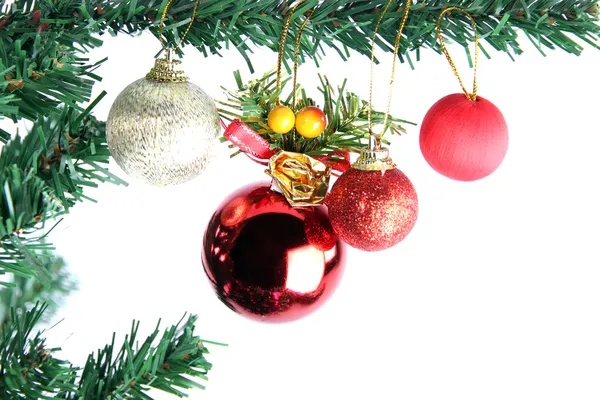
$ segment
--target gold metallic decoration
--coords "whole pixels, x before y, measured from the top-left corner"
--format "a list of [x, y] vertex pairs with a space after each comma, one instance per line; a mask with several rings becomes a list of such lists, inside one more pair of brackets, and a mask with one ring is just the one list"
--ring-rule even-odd
[[[479, 61], [479, 51], [477, 27], [474, 19], [468, 12], [461, 8], [457, 7], [448, 7], [443, 10], [438, 17], [436, 29], [438, 41], [444, 54], [460, 84], [463, 91], [467, 98], [472, 101], [477, 101], [477, 73]], [[469, 19], [474, 32], [475, 57], [474, 68], [473, 92], [469, 93], [463, 83], [456, 66], [451, 57], [445, 45], [441, 32], [441, 22], [444, 15], [452, 11], [458, 11], [466, 15]]]
[[174, 59], [174, 53], [187, 34], [195, 18], [195, 8], [188, 28], [175, 49], [166, 49], [162, 33], [164, 20], [171, 2], [170, 0], [163, 11], [159, 29], [161, 42], [165, 51], [165, 58], [156, 60], [154, 68], [144, 77], [127, 86], [116, 99], [111, 108], [107, 119], [106, 130], [108, 146], [115, 161], [128, 175], [154, 185], [159, 186], [178, 184], [190, 180], [204, 171], [212, 160], [219, 141], [220, 124], [217, 109], [213, 99], [198, 86], [188, 81], [180, 67], [181, 61]]
[[364, 171], [384, 171], [396, 169], [396, 165], [389, 156], [389, 152], [387, 148], [381, 148], [376, 150], [366, 149], [362, 149], [360, 155], [354, 163], [353, 162], [352, 168]]
[[180, 69], [181, 61], [173, 58], [174, 49], [166, 49], [164, 58], [156, 59], [154, 66], [146, 76], [147, 79], [163, 82], [188, 82], [188, 78], [185, 74], [183, 70]]
[[272, 177], [275, 185], [274, 189], [280, 189], [291, 206], [313, 206], [321, 204], [327, 194], [331, 172], [331, 167], [305, 154], [285, 151], [280, 151], [269, 159], [269, 169], [265, 172]]

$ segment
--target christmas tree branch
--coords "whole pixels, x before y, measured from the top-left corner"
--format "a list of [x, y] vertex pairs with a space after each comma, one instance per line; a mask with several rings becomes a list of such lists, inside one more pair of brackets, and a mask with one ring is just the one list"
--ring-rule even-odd
[[41, 11], [25, 14], [19, 11], [15, 11], [1, 18], [0, 41], [4, 50], [0, 53], [0, 115], [16, 120], [23, 118], [34, 122], [41, 116], [49, 116], [61, 113], [57, 106], [63, 104], [83, 112], [81, 104], [89, 101], [93, 84], [101, 78], [92, 72], [105, 60], [92, 64], [87, 64], [88, 60], [80, 56], [81, 52], [100, 45], [101, 41], [92, 35], [93, 31], [85, 27], [75, 27], [68, 29], [61, 25], [60, 29], [47, 29], [50, 25], [41, 22]]
[[34, 277], [23, 276], [13, 273], [11, 281], [9, 282], [10, 286], [5, 288], [0, 288], [0, 325], [6, 323], [10, 317], [10, 310], [14, 309], [20, 314], [32, 308], [34, 304], [41, 301], [47, 304], [48, 308], [43, 315], [46, 320], [51, 317], [56, 310], [62, 298], [75, 289], [76, 285], [72, 278], [67, 271], [64, 261], [56, 256], [50, 251], [40, 252], [38, 258], [42, 263], [42, 268], [46, 273], [47, 279], [45, 280]]
[[44, 228], [47, 220], [55, 218], [65, 213], [76, 203], [90, 198], [83, 193], [84, 187], [95, 187], [102, 182], [125, 184], [122, 180], [109, 172], [105, 166], [110, 156], [105, 137], [105, 124], [90, 116], [90, 108], [83, 112], [65, 106], [52, 116], [40, 118], [33, 126], [30, 133], [22, 139], [18, 136], [3, 148], [0, 157], [0, 184], [3, 190], [0, 196], [0, 273], [9, 272], [21, 277], [36, 277], [45, 281], [50, 277], [43, 267], [47, 253], [52, 247], [34, 235]]
[[137, 342], [139, 322], [134, 321], [131, 332], [117, 353], [114, 341], [96, 353], [90, 355], [84, 368], [80, 369], [67, 362], [54, 357], [60, 348], [47, 348], [42, 332], [33, 333], [34, 328], [46, 310], [46, 306], [35, 305], [31, 310], [19, 313], [12, 309], [10, 319], [0, 326], [0, 398], [13, 399], [130, 399], [151, 399], [146, 392], [152, 387], [182, 397], [187, 397], [181, 389], [204, 388], [196, 379], [206, 379], [206, 374], [213, 366], [204, 358], [208, 351], [203, 340], [193, 334], [197, 317], [191, 315], [183, 325], [183, 320], [161, 332], [158, 325], [140, 346]]
[[125, 339], [118, 353], [113, 357], [115, 349], [114, 336], [111, 344], [98, 351], [96, 355], [90, 355], [82, 372], [77, 395], [73, 399], [101, 398], [128, 399], [152, 399], [145, 392], [152, 387], [182, 397], [186, 394], [179, 389], [202, 388], [205, 387], [192, 378], [206, 379], [206, 374], [213, 366], [203, 357], [208, 351], [199, 337], [192, 335], [197, 316], [191, 316], [183, 326], [175, 325], [164, 331], [157, 345], [153, 345], [160, 333], [158, 325], [155, 330], [140, 346], [136, 344], [136, 339], [139, 323], [134, 321], [130, 334]]
[[[10, 6], [2, 2], [4, 15], [0, 16], [0, 40], [3, 50], [0, 54], [0, 116], [36, 120], [38, 116], [56, 112], [56, 104], [65, 103], [76, 109], [89, 98], [93, 83], [101, 78], [92, 73], [99, 63], [91, 65], [79, 55], [101, 44], [96, 34], [125, 32], [133, 35], [147, 28], [158, 37], [158, 18], [166, 5], [166, 1], [143, 0], [109, 1], [45, 1], [17, 0]], [[598, 0], [569, 0], [528, 2], [509, 0], [456, 0], [451, 1], [431, 1], [413, 4], [401, 43], [400, 58], [412, 63], [412, 51], [418, 60], [423, 47], [440, 51], [435, 33], [436, 19], [445, 6], [463, 7], [474, 17], [480, 37], [493, 48], [512, 56], [522, 53], [518, 33], [522, 32], [542, 52], [546, 49], [558, 49], [580, 55], [584, 42], [599, 49]], [[278, 49], [285, 17], [294, 1], [207, 0], [199, 3], [195, 22], [185, 40], [205, 54], [216, 54], [232, 45], [241, 52], [251, 69], [250, 55], [253, 44]], [[370, 42], [375, 24], [384, 1], [306, 0], [298, 9], [290, 27], [290, 37], [296, 36], [304, 12], [314, 7], [314, 12], [302, 38], [300, 49], [301, 60], [321, 55], [324, 48], [332, 48], [345, 60], [348, 48], [370, 56]], [[163, 34], [170, 43], [178, 41], [178, 30], [190, 20], [193, 1], [176, 0], [169, 10]], [[443, 38], [468, 46], [475, 36], [465, 16], [456, 14], [442, 23]], [[377, 45], [391, 53], [403, 2], [399, 1], [382, 20]], [[292, 40], [284, 49], [289, 60], [292, 54], [293, 44]]]
[[4, 322], [0, 328], [0, 397], [8, 399], [38, 399], [65, 398], [63, 394], [72, 393], [76, 388], [75, 382], [77, 371], [68, 362], [55, 358], [54, 354], [58, 349], [48, 348], [41, 332], [33, 333], [35, 326], [40, 320], [47, 306], [36, 305], [30, 310], [19, 314], [12, 308], [9, 320]]

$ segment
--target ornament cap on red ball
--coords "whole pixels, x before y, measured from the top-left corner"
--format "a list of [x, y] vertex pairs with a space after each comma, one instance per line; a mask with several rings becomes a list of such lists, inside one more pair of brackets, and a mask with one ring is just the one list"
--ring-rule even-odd
[[412, 229], [416, 221], [418, 213], [418, 198], [414, 187], [408, 177], [397, 168], [389, 156], [387, 149], [365, 149], [352, 167], [343, 173], [334, 184], [327, 199], [327, 204], [332, 226], [343, 241], [355, 248], [366, 251], [379, 251], [394, 246], [405, 238]]
[[432, 106], [424, 117], [420, 133], [420, 148], [425, 159], [432, 168], [440, 174], [452, 179], [462, 181], [474, 181], [488, 176], [498, 168], [504, 159], [508, 149], [508, 128], [505, 120], [499, 109], [493, 103], [477, 95], [476, 102], [459, 93], [449, 95], [441, 99]]

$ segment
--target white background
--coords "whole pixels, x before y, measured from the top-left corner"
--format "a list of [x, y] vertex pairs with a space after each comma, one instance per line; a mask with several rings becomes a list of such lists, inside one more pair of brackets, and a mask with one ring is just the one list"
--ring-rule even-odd
[[[600, 399], [600, 224], [598, 178], [600, 172], [598, 110], [600, 52], [589, 48], [579, 57], [549, 50], [545, 58], [523, 38], [526, 53], [513, 62], [502, 53], [492, 53], [492, 60], [482, 59], [479, 94], [498, 105], [510, 127], [509, 153], [501, 167], [492, 176], [474, 183], [453, 182], [435, 173], [423, 159], [418, 148], [419, 125], [392, 141], [392, 156], [416, 187], [420, 205], [418, 222], [408, 237], [393, 249], [367, 254], [350, 248], [345, 276], [335, 295], [321, 310], [302, 320], [282, 325], [267, 325], [245, 320], [220, 303], [206, 280], [201, 263], [201, 242], [206, 223], [222, 198], [244, 184], [267, 179], [262, 168], [242, 156], [229, 160], [227, 146], [220, 147], [219, 159], [210, 170], [192, 182], [174, 188], [153, 188], [132, 181], [128, 188], [106, 185], [87, 193], [100, 202], [77, 205], [51, 238], [79, 281], [80, 290], [69, 298], [53, 320], [65, 320], [47, 333], [51, 344], [63, 347], [62, 356], [82, 366], [88, 353], [109, 342], [113, 331], [128, 333], [132, 319], [142, 319], [141, 334], [150, 332], [160, 317], [167, 324], [176, 323], [185, 311], [200, 315], [197, 331], [203, 338], [229, 343], [229, 348], [211, 347], [210, 361], [214, 363], [206, 391], [191, 391], [191, 399], [339, 399], [350, 398], [424, 400], [454, 399], [473, 400]], [[445, 59], [428, 49], [414, 71], [407, 65], [399, 66], [391, 114], [419, 123], [433, 102], [460, 89]], [[139, 37], [104, 37], [105, 44], [90, 55], [95, 59], [110, 57], [98, 73], [105, 78], [95, 89], [109, 92], [96, 111], [97, 118], [105, 119], [113, 100], [125, 86], [147, 73], [160, 44], [149, 34]], [[235, 88], [232, 71], [240, 69], [245, 79], [251, 76], [242, 57], [234, 50], [207, 59], [190, 46], [183, 61], [189, 78], [215, 98], [224, 98], [220, 85]], [[319, 69], [336, 85], [349, 78], [348, 88], [367, 99], [369, 59], [354, 54], [346, 64], [331, 50]], [[388, 54], [377, 68], [375, 108], [385, 108], [391, 58]], [[312, 62], [300, 68], [299, 81], [319, 100], [317, 70]], [[258, 75], [275, 66], [277, 54], [258, 48], [252, 58]], [[451, 48], [467, 83], [472, 79], [461, 47]], [[156, 392], [156, 399], [172, 398]]]

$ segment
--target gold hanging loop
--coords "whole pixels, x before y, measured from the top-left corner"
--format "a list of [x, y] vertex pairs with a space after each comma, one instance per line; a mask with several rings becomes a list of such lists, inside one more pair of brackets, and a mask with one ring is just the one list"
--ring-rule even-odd
[[[164, 40], [163, 36], [164, 22], [165, 21], [167, 12], [174, 0], [169, 0], [165, 7], [161, 16], [161, 21], [160, 19], [158, 30], [159, 28], [159, 39], [162, 46], [163, 50], [168, 50], [167, 45]], [[197, 8], [199, 4], [200, 0], [196, 0], [192, 13], [192, 16], [190, 22], [187, 27], [185, 31], [178, 44], [171, 50], [174, 52], [179, 49], [185, 38], [189, 32], [194, 21], [195, 20]]]
[[[301, 0], [293, 6], [289, 12], [284, 25], [278, 53], [277, 76], [276, 84], [277, 92], [281, 91], [281, 86], [282, 66], [286, 40], [292, 17], [298, 6], [302, 4], [305, 0]], [[299, 49], [300, 46], [302, 33], [308, 21], [313, 14], [313, 10], [309, 10], [307, 15], [300, 27], [298, 33], [296, 40], [294, 52], [293, 83], [293, 91], [292, 110], [294, 109], [296, 101], [296, 91], [295, 91], [297, 80], [297, 72]], [[276, 100], [276, 104], [280, 105], [279, 94]]]
[[[467, 98], [472, 101], [476, 101], [477, 97], [477, 73], [479, 62], [479, 51], [477, 27], [473, 17], [464, 9], [457, 7], [447, 7], [440, 14], [437, 21], [437, 38], [443, 52], [460, 84], [463, 91]], [[444, 15], [453, 11], [458, 11], [466, 15], [469, 19], [474, 32], [475, 54], [473, 88], [473, 92], [469, 93], [464, 84], [458, 72], [457, 68], [450, 55], [444, 43], [441, 31], [441, 22]]]
[[305, 19], [301, 25], [299, 29], [298, 34], [296, 40], [294, 54], [293, 80], [293, 87], [292, 85], [293, 90], [292, 105], [292, 110], [294, 110], [296, 105], [296, 94], [297, 74], [298, 62], [299, 50], [301, 42], [302, 33], [308, 21], [314, 12], [311, 8], [308, 12]]
[[[280, 98], [279, 94], [281, 87], [282, 66], [286, 40], [292, 17], [298, 6], [302, 4], [305, 0], [301, 0], [292, 7], [286, 19], [282, 33], [282, 36], [279, 48], [278, 57], [276, 88], [278, 93], [276, 101], [276, 105], [280, 106]], [[292, 103], [290, 107], [294, 113], [297, 99], [296, 90], [297, 80], [298, 58], [302, 34], [308, 22], [314, 11], [312, 9], [307, 12], [306, 17], [299, 28], [295, 43], [293, 65]], [[289, 136], [291, 148], [294, 148], [296, 136], [294, 128]]]
[[387, 106], [384, 118], [384, 130], [379, 134], [374, 134], [372, 124], [373, 92], [375, 48], [377, 35], [380, 25], [389, 8], [394, 0], [389, 0], [383, 10], [375, 27], [372, 41], [371, 52], [370, 88], [369, 98], [368, 119], [368, 127], [370, 136], [369, 145], [369, 150], [379, 150], [382, 148], [381, 141], [389, 116], [392, 97], [392, 91], [395, 78], [395, 73], [398, 55], [400, 42], [410, 9], [411, 5], [411, 1], [407, 0], [402, 18], [400, 24], [398, 32], [395, 39], [392, 69], [389, 87]]

